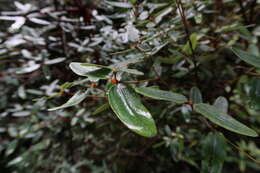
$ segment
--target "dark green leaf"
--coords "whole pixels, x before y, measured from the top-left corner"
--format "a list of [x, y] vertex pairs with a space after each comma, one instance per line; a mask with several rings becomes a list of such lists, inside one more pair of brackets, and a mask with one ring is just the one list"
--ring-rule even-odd
[[260, 57], [258, 56], [256, 56], [247, 52], [244, 51], [237, 48], [232, 47], [234, 48], [230, 49], [241, 59], [247, 63], [256, 67], [260, 68]]
[[13, 140], [13, 141], [9, 143], [7, 148], [5, 152], [5, 155], [8, 156], [13, 153], [16, 149], [18, 144], [18, 140]]
[[256, 132], [243, 124], [239, 122], [229, 115], [216, 108], [213, 106], [206, 104], [201, 103], [199, 104], [195, 104], [194, 106], [194, 110], [207, 118], [214, 123], [233, 132], [248, 136], [256, 137], [258, 136]]
[[201, 103], [203, 102], [202, 95], [200, 91], [197, 87], [193, 87], [192, 89], [191, 87], [190, 94], [190, 99], [194, 104]]
[[57, 110], [59, 109], [63, 109], [69, 107], [74, 106], [80, 103], [81, 102], [87, 97], [89, 90], [85, 91], [79, 91], [72, 96], [66, 103], [58, 107], [55, 107], [47, 110], [51, 111]]
[[138, 87], [140, 88], [135, 88], [136, 92], [137, 92], [145, 96], [161, 100], [171, 101], [180, 104], [187, 102], [187, 98], [184, 96], [180, 94], [174, 93], [170, 91], [166, 91], [154, 88], [155, 87]]
[[147, 137], [152, 137], [156, 135], [157, 134], [157, 130], [155, 124], [155, 123], [150, 113], [143, 105], [140, 98], [130, 86], [122, 84], [118, 84], [111, 87], [109, 91], [108, 96], [109, 103], [111, 107], [120, 120], [130, 129], [140, 135]]
[[202, 147], [202, 159], [203, 157], [202, 164], [202, 173], [221, 173], [222, 167], [226, 157], [226, 153], [227, 145], [225, 141], [225, 137], [220, 133], [209, 133], [203, 142]]
[[158, 57], [156, 60], [162, 63], [167, 64], [175, 64], [179, 61], [183, 59], [181, 56], [176, 56], [178, 57], [174, 57], [166, 58]]
[[260, 110], [260, 79], [254, 79], [250, 80], [249, 84], [250, 90], [249, 89], [250, 93], [249, 91], [250, 108], [254, 109], [255, 110]]

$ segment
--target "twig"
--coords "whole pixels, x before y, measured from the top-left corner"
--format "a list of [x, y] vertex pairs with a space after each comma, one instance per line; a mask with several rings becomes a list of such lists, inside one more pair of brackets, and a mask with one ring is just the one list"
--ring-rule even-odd
[[235, 144], [231, 142], [231, 141], [226, 138], [225, 139], [226, 141], [239, 151], [246, 155], [249, 159], [253, 161], [255, 164], [260, 165], [260, 162], [258, 161], [245, 151]]
[[242, 0], [238, 0], [240, 8], [241, 8], [241, 10], [244, 20], [246, 24], [249, 24], [248, 18], [247, 18], [245, 9], [243, 5], [243, 1]]
[[250, 11], [249, 22], [252, 23], [253, 21], [253, 17], [255, 14], [254, 15], [255, 8], [257, 1], [258, 0], [253, 0], [250, 7]]
[[182, 2], [180, 1], [182, 0], [176, 0], [178, 10], [180, 14], [184, 28], [186, 35], [187, 41], [188, 39], [190, 49], [192, 53], [192, 60], [194, 64], [195, 76], [196, 84], [198, 84], [198, 74], [197, 65], [195, 53], [193, 49], [191, 40], [190, 39], [190, 33], [188, 27], [188, 25], [185, 14]]

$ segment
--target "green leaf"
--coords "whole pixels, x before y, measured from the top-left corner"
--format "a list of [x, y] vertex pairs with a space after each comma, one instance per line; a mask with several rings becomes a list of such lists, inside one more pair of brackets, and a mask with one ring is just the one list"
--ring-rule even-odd
[[221, 96], [217, 98], [214, 103], [213, 106], [222, 111], [226, 113], [228, 112], [228, 102], [226, 98]]
[[180, 94], [174, 93], [170, 91], [166, 91], [154, 88], [155, 87], [137, 87], [139, 88], [135, 88], [135, 90], [136, 92], [145, 96], [161, 100], [164, 100], [174, 102], [180, 104], [187, 102], [187, 98], [184, 96]]
[[111, 87], [109, 91], [108, 96], [109, 103], [112, 109], [121, 121], [131, 130], [140, 135], [147, 137], [152, 137], [156, 135], [157, 131], [155, 123], [150, 113], [143, 105], [140, 98], [135, 92], [133, 88], [128, 85], [120, 84]]
[[253, 137], [257, 137], [258, 136], [256, 132], [243, 124], [239, 122], [232, 117], [226, 113], [220, 110], [213, 106], [207, 104], [199, 103], [201, 104], [196, 104], [194, 105], [194, 109], [196, 112], [201, 114], [207, 118], [214, 123], [224, 128], [236, 133], [244, 135]]
[[227, 154], [226, 155], [227, 145], [225, 139], [225, 137], [220, 133], [209, 133], [204, 140], [202, 144], [202, 173], [221, 173], [222, 168]]
[[108, 109], [109, 107], [109, 103], [104, 103], [106, 104], [103, 104], [96, 109], [92, 114], [92, 115], [96, 115]]
[[50, 144], [50, 139], [45, 139], [47, 140], [44, 140], [36, 144], [31, 147], [31, 151], [38, 151], [46, 149]]
[[131, 8], [134, 6], [130, 3], [126, 2], [121, 2], [109, 1], [105, 1], [106, 3], [112, 6], [122, 8]]
[[75, 62], [71, 62], [69, 66], [70, 66], [71, 70], [75, 73], [81, 76], [85, 76], [90, 78], [91, 79], [105, 79], [109, 78], [109, 75], [112, 71], [113, 70], [109, 67], [95, 64], [81, 63]]
[[249, 91], [249, 100], [250, 108], [256, 110], [260, 111], [260, 79], [251, 79], [249, 83], [248, 82], [250, 90]]
[[[190, 37], [192, 48], [194, 51], [196, 49], [198, 41], [198, 37], [197, 39], [198, 35], [194, 33], [190, 35]], [[186, 53], [187, 54], [191, 55], [192, 53], [191, 47], [189, 41], [187, 41], [187, 42], [183, 48], [182, 51]]]
[[236, 31], [250, 27], [254, 26], [253, 25], [239, 26], [237, 24], [233, 24], [231, 25], [224, 25], [223, 27], [216, 29], [216, 31], [214, 32], [218, 33], [222, 33], [227, 32]]
[[63, 89], [62, 90], [71, 88], [72, 87], [78, 85], [85, 85], [86, 82], [89, 82], [89, 79], [82, 79], [84, 80], [79, 80], [71, 82], [66, 82], [59, 87], [59, 89]]
[[87, 96], [89, 92], [89, 90], [85, 91], [79, 91], [74, 94], [66, 103], [58, 107], [55, 107], [47, 110], [52, 111], [60, 109], [63, 109], [69, 107], [74, 106], [78, 104], [84, 100]]
[[192, 104], [202, 103], [203, 101], [202, 95], [200, 91], [197, 87], [192, 87], [190, 91], [190, 100], [194, 103]]
[[75, 73], [81, 76], [85, 76], [88, 77], [92, 80], [101, 79], [105, 79], [109, 78], [109, 75], [112, 71], [125, 72], [132, 74], [139, 75], [144, 75], [143, 72], [141, 72], [135, 69], [129, 69], [126, 67], [118, 67], [117, 65], [113, 66], [106, 66], [94, 64], [85, 63], [73, 62], [71, 64], [70, 62], [70, 67], [74, 73]]
[[132, 74], [139, 75], [144, 75], [144, 73], [139, 71], [135, 69], [125, 69], [127, 68], [123, 69], [124, 68], [117, 70], [120, 71]]
[[8, 156], [13, 153], [16, 149], [18, 144], [18, 140], [13, 140], [13, 141], [9, 143], [7, 148], [5, 152], [5, 156]]
[[258, 56], [256, 56], [254, 55], [244, 51], [237, 48], [232, 47], [231, 49], [239, 58], [247, 63], [256, 67], [260, 68], [260, 57]]
[[158, 57], [156, 60], [162, 63], [167, 64], [175, 64], [179, 61], [183, 59], [181, 56], [176, 56], [178, 57], [174, 57], [166, 58]]

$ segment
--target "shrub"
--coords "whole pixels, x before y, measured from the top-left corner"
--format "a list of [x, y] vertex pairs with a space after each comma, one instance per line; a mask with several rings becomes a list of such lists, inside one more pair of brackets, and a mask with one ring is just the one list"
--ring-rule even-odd
[[102, 0], [96, 1], [70, 0], [36, 1], [30, 0], [23, 2], [5, 2], [6, 6], [1, 7], [0, 46], [0, 86], [1, 90], [0, 105], [0, 133], [1, 171], [6, 172], [124, 172], [169, 172], [177, 170], [181, 172], [257, 172], [260, 168], [260, 150], [257, 144], [257, 135], [259, 131], [259, 76], [260, 58], [258, 42], [259, 40], [258, 1], [193, 1], [189, 0], [141, 1], [136, 0], [122, 1]]

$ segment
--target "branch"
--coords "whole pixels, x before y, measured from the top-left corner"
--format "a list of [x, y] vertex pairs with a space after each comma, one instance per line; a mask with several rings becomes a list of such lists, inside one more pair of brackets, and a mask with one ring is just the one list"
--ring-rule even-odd
[[186, 39], [188, 40], [190, 49], [191, 49], [192, 55], [192, 60], [194, 64], [195, 75], [196, 83], [197, 85], [198, 83], [198, 78], [199, 80], [198, 76], [197, 65], [195, 53], [193, 49], [191, 40], [190, 39], [190, 33], [188, 27], [188, 25], [185, 14], [182, 2], [180, 1], [182, 0], [176, 0], [178, 10], [180, 14], [182, 21], [185, 31], [186, 35]]

